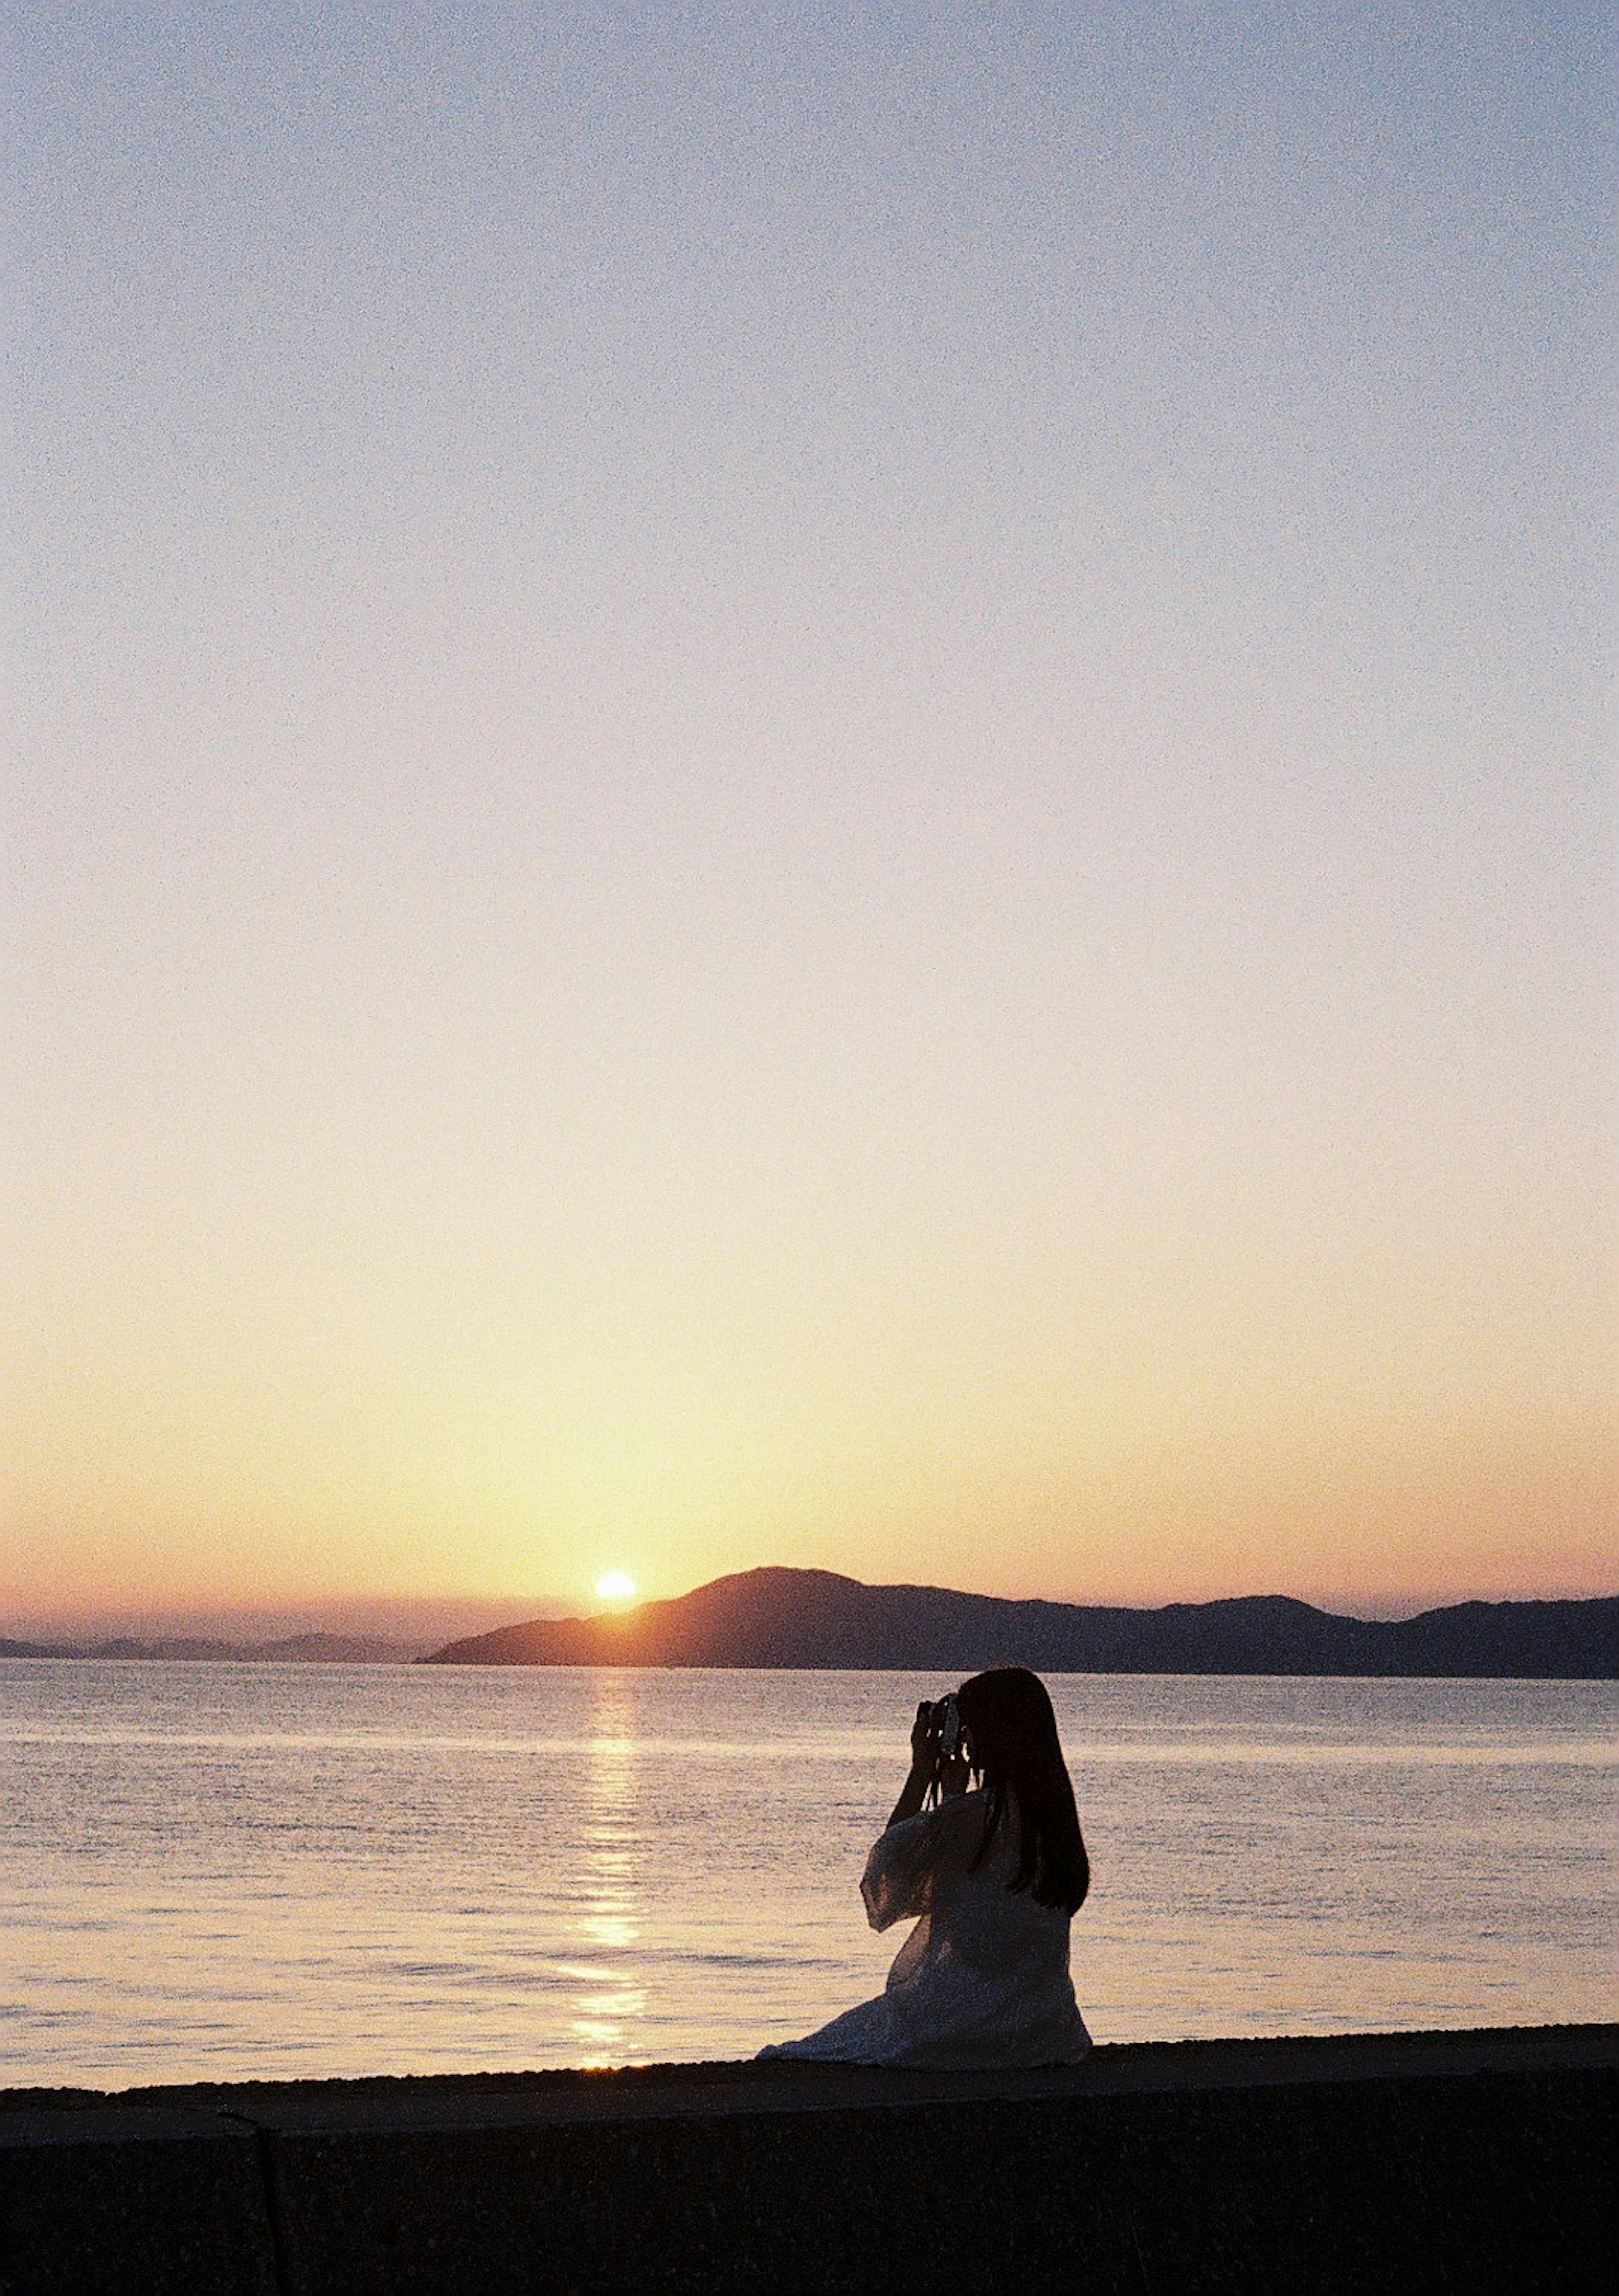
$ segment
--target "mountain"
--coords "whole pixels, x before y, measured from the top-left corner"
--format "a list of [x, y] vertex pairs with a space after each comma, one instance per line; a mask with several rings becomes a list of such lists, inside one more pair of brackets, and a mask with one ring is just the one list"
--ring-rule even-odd
[[445, 1664], [613, 1665], [920, 1670], [960, 1676], [995, 1663], [1021, 1663], [1043, 1671], [1576, 1678], [1619, 1678], [1619, 1596], [1580, 1601], [1464, 1603], [1395, 1623], [1339, 1617], [1287, 1596], [1256, 1596], [1151, 1609], [1108, 1608], [996, 1598], [922, 1586], [873, 1587], [823, 1570], [766, 1568], [720, 1578], [680, 1597], [596, 1618], [536, 1620], [452, 1642], [422, 1662]]

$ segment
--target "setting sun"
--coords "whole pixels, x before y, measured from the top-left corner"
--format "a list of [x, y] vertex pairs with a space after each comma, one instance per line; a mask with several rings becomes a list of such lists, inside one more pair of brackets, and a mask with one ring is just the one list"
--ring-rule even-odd
[[596, 1581], [594, 1592], [598, 1599], [603, 1602], [617, 1603], [633, 1602], [636, 1595], [635, 1584], [628, 1573], [621, 1570], [609, 1570]]

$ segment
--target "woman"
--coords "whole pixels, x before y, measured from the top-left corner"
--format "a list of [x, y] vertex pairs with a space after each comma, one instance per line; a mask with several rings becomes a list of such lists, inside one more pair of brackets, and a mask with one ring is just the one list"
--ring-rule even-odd
[[805, 2039], [765, 2049], [761, 2056], [889, 2065], [1000, 2069], [1076, 2062], [1091, 2046], [1068, 1975], [1069, 1923], [1089, 1890], [1089, 1864], [1049, 1694], [1036, 1676], [1018, 1667], [976, 1675], [955, 1693], [963, 1738], [952, 1755], [940, 1739], [944, 1705], [920, 1709], [912, 1734], [911, 1774], [867, 1865], [861, 1889], [873, 1929], [920, 1915], [892, 1966], [883, 1995], [846, 2013]]

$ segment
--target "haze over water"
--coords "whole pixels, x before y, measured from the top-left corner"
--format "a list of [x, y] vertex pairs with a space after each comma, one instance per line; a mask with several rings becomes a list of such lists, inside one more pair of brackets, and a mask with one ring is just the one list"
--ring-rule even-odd
[[[913, 1700], [943, 1685], [895, 1674], [219, 1666], [0, 1661], [0, 1746], [5, 1780], [0, 1956], [9, 1972], [4, 2058], [10, 2083], [132, 2085], [144, 2080], [467, 2070], [738, 2056], [813, 2025], [879, 1988], [901, 1933], [870, 1934], [856, 1894], [865, 1853], [898, 1788]], [[1613, 1949], [1619, 1925], [1619, 1686], [1608, 1684], [1059, 1677], [1051, 1681], [1096, 1872], [1073, 1939], [1076, 1991], [1098, 2040], [1586, 2021], [1619, 2014]]]

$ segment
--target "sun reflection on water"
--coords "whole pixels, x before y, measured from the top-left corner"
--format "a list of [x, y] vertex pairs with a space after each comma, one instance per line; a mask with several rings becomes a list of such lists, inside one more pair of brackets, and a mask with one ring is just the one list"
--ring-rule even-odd
[[636, 1890], [642, 1848], [637, 1816], [637, 1763], [633, 1690], [622, 1673], [604, 1672], [596, 1678], [585, 1768], [580, 1904], [568, 1927], [585, 1952], [556, 1971], [574, 1986], [569, 2029], [581, 2046], [580, 2062], [590, 2067], [622, 2063], [636, 2055], [632, 2035], [646, 2007], [647, 1993], [628, 1956], [641, 1935]]

